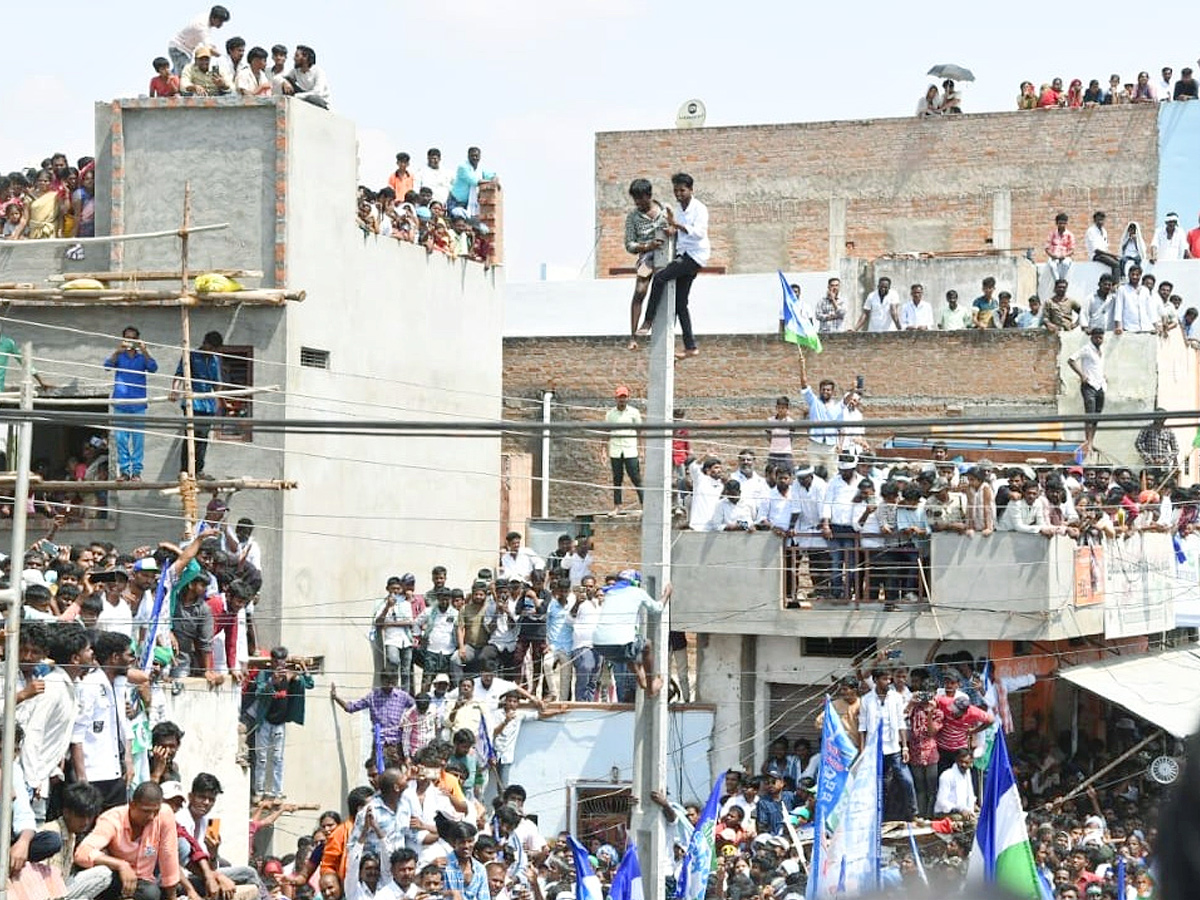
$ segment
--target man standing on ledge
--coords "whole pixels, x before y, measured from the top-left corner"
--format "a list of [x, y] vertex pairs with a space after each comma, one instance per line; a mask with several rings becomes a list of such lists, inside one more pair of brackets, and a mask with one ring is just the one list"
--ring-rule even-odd
[[[638, 436], [635, 430], [620, 429], [609, 432], [609, 450], [613, 487], [613, 515], [622, 513], [623, 492], [622, 485], [626, 472], [637, 491], [639, 503], [643, 501], [643, 495], [638, 452]], [[642, 420], [640, 411], [628, 404], [630, 393], [628, 386], [620, 385], [615, 389], [615, 407], [608, 410], [605, 419], [606, 423], [631, 424], [640, 424]]]
[[666, 209], [667, 226], [666, 234], [676, 236], [676, 258], [654, 276], [642, 328], [637, 333], [638, 337], [649, 335], [661, 296], [667, 282], [674, 280], [676, 284], [676, 315], [680, 323], [685, 350], [677, 358], [695, 357], [699, 353], [694, 336], [688, 304], [691, 286], [700, 269], [708, 262], [711, 252], [708, 234], [709, 217], [707, 207], [693, 196], [694, 179], [686, 173], [677, 173], [672, 178], [673, 191], [678, 207]]

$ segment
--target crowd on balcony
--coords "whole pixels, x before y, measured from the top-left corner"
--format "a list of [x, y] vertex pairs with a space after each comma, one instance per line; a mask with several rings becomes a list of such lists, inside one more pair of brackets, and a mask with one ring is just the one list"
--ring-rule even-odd
[[[1160, 865], [1159, 817], [1168, 791], [1145, 772], [1149, 755], [1133, 756], [1109, 771], [1106, 767], [1145, 736], [1135, 721], [1114, 708], [1101, 727], [1073, 742], [1069, 732], [1055, 737], [1037, 729], [1014, 731], [1006, 692], [1029, 686], [1034, 677], [992, 679], [988, 662], [957, 653], [912, 670], [882, 655], [834, 684], [832, 708], [855, 747], [861, 749], [866, 733], [881, 721], [885, 770], [883, 821], [912, 823], [922, 837], [910, 840], [905, 830], [885, 841], [882, 872], [884, 893], [909, 890], [916, 896], [951, 896], [962, 892], [982, 798], [982, 776], [997, 729], [1005, 730], [1043, 894], [1061, 900], [1123, 900], [1155, 896]], [[720, 898], [803, 897], [813, 832], [820, 747], [808, 738], [774, 737], [760, 766], [735, 766], [726, 776], [715, 834], [718, 863], [707, 896]], [[659, 797], [676, 843], [677, 862], [701, 813], [700, 802], [673, 803]], [[820, 732], [824, 712], [813, 722], [776, 722], [776, 732]]]
[[496, 173], [482, 167], [479, 147], [469, 147], [464, 161], [453, 170], [441, 166], [442, 156], [439, 148], [428, 148], [425, 166], [411, 168], [411, 154], [402, 151], [396, 154], [396, 169], [389, 177], [387, 185], [375, 190], [360, 185], [358, 191], [358, 225], [365, 234], [376, 234], [424, 247], [430, 253], [437, 252], [453, 258], [462, 258], [487, 263], [493, 258], [494, 246], [490, 228], [480, 217], [479, 189], [481, 183], [498, 181]]
[[69, 164], [66, 154], [57, 152], [41, 161], [39, 167], [19, 169], [0, 176], [0, 240], [89, 237], [94, 235], [94, 203], [95, 181], [94, 161], [92, 157], [80, 157], [74, 166]]

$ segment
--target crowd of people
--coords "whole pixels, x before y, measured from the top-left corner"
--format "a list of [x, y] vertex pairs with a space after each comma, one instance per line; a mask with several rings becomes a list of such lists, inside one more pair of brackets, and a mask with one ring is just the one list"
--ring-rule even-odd
[[479, 147], [469, 147], [464, 161], [453, 171], [441, 166], [442, 152], [437, 148], [427, 149], [425, 166], [410, 168], [411, 154], [402, 151], [396, 154], [396, 170], [388, 177], [388, 184], [376, 191], [360, 184], [358, 191], [358, 225], [365, 234], [376, 234], [425, 247], [428, 253], [438, 252], [453, 258], [463, 258], [485, 263], [492, 262], [494, 246], [491, 230], [480, 218], [479, 189], [481, 182], [497, 182], [497, 174], [482, 167]]
[[247, 41], [239, 36], [230, 37], [223, 44], [224, 54], [215, 33], [230, 21], [231, 13], [225, 6], [217, 5], [185, 24], [168, 42], [168, 57], [156, 57], [151, 64], [155, 74], [148, 86], [149, 97], [197, 96], [202, 97], [238, 96], [258, 97], [291, 96], [325, 109], [330, 107], [331, 91], [325, 72], [317, 65], [317, 54], [311, 46], [297, 45], [292, 56], [292, 66], [288, 67], [288, 48], [280, 43], [272, 45], [270, 51], [261, 46], [247, 47]]
[[1175, 69], [1166, 66], [1161, 69], [1161, 79], [1153, 79], [1147, 71], [1138, 72], [1136, 82], [1123, 82], [1118, 73], [1109, 76], [1107, 87], [1102, 87], [1099, 79], [1091, 79], [1085, 88], [1082, 79], [1074, 78], [1064, 90], [1063, 79], [1057, 77], [1035, 89], [1034, 82], [1026, 81], [1021, 83], [1017, 100], [1017, 110], [1061, 108], [1087, 108], [1135, 103], [1150, 103], [1191, 100], [1200, 98], [1200, 87], [1190, 67], [1181, 68], [1180, 77], [1172, 81]]
[[[903, 828], [885, 838], [882, 868], [883, 893], [912, 890], [919, 896], [957, 894], [963, 887], [982, 796], [982, 778], [995, 732], [1011, 726], [1006, 692], [1028, 688], [1034, 677], [990, 680], [988, 662], [957, 653], [912, 670], [882, 656], [834, 685], [831, 708], [856, 748], [862, 749], [866, 734], [881, 725], [884, 770], [883, 820], [912, 823], [914, 838]], [[1168, 790], [1147, 775], [1151, 749], [1107, 768], [1142, 738], [1137, 722], [1114, 709], [1100, 727], [1072, 742], [1070, 732], [1054, 737], [1036, 729], [1008, 734], [1008, 744], [1040, 878], [1055, 900], [1129, 900], [1156, 896], [1155, 860], [1160, 810]], [[756, 774], [740, 766], [727, 773], [716, 830], [719, 865], [708, 896], [721, 898], [802, 897], [810, 862], [820, 749], [807, 738], [776, 737]], [[673, 804], [660, 798], [673, 825], [677, 860], [700, 813], [700, 803]], [[813, 724], [820, 731], [823, 712]]]
[[15, 170], [0, 177], [0, 240], [61, 238], [94, 236], [95, 163], [91, 156], [80, 157], [72, 167], [64, 153], [57, 152], [41, 161], [40, 167]]

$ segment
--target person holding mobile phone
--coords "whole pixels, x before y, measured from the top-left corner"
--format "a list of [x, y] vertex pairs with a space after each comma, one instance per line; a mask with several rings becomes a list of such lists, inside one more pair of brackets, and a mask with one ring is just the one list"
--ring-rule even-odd
[[[115, 370], [112, 397], [113, 412], [123, 416], [144, 416], [148, 408], [147, 376], [157, 372], [158, 365], [151, 355], [137, 328], [131, 325], [123, 330], [121, 343], [104, 362], [104, 367]], [[144, 457], [144, 429], [135, 424], [122, 423], [122, 427], [114, 430], [117, 453], [117, 481], [141, 481]]]

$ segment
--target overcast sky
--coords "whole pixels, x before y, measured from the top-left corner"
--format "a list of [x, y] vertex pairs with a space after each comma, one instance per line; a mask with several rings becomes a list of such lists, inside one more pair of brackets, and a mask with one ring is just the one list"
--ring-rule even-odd
[[[930, 80], [924, 74], [933, 63], [954, 62], [971, 68], [979, 80], [963, 89], [966, 111], [1012, 109], [1020, 80], [1107, 78], [1112, 71], [1133, 82], [1137, 70], [1195, 65], [1200, 7], [1182, 3], [1170, 11], [1103, 0], [1061, 11], [986, 4], [842, 3], [635, 3], [630, 0], [431, 0], [425, 3], [354, 0], [340, 3], [294, 0], [285, 4], [229, 0], [232, 17], [219, 36], [241, 35], [251, 45], [313, 45], [331, 83], [336, 112], [355, 121], [360, 133], [362, 179], [382, 185], [398, 149], [421, 161], [428, 146], [440, 146], [445, 166], [463, 161], [467, 145], [478, 144], [505, 184], [506, 248], [509, 281], [534, 280], [544, 262], [553, 277], [591, 277], [594, 240], [593, 151], [596, 131], [673, 127], [678, 106], [689, 98], [703, 99], [711, 126], [911, 115]], [[146, 93], [153, 60], [182, 25], [206, 8], [202, 3], [60, 0], [50, 12], [23, 6], [22, 26], [10, 15], [0, 93], [0, 170], [33, 165], [60, 148], [73, 160], [93, 151], [93, 101]]]

